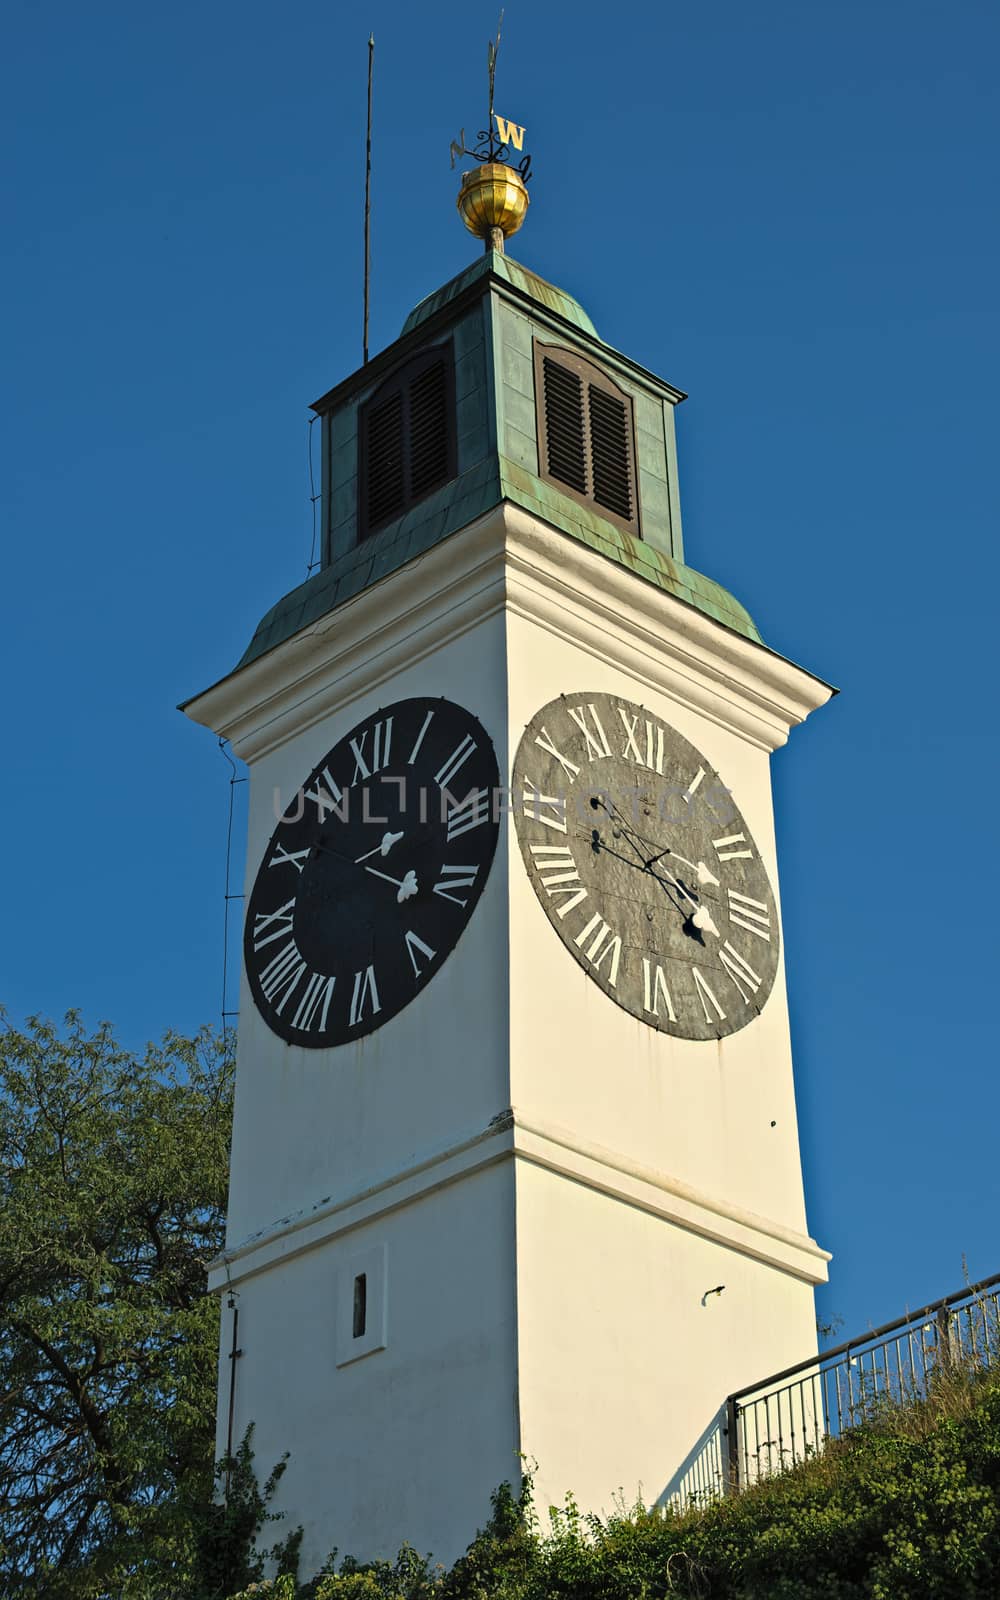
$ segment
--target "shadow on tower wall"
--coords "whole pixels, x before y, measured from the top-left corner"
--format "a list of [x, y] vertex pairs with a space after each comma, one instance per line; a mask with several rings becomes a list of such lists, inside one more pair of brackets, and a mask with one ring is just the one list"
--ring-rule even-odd
[[676, 1471], [657, 1498], [656, 1505], [664, 1507], [671, 1504], [678, 1509], [684, 1509], [693, 1504], [703, 1504], [721, 1498], [725, 1492], [727, 1467], [726, 1440], [726, 1411], [724, 1405], [710, 1420]]

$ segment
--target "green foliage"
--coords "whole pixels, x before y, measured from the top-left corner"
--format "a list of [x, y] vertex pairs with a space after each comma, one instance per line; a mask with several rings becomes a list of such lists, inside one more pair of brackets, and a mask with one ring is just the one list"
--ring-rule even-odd
[[[225, 1600], [431, 1600], [974, 1600], [1000, 1591], [1000, 1378], [942, 1364], [929, 1397], [908, 1406], [875, 1405], [867, 1421], [806, 1464], [704, 1509], [622, 1507], [608, 1518], [584, 1517], [570, 1498], [539, 1527], [527, 1470], [519, 1494], [500, 1486], [487, 1525], [448, 1572], [406, 1545], [394, 1561], [334, 1561], [303, 1586], [297, 1580], [300, 1529], [268, 1549], [262, 1539], [284, 1461], [257, 1487], [249, 1434], [230, 1461], [212, 1467], [219, 1308], [205, 1293], [205, 1266], [221, 1247], [233, 1066], [214, 1037], [167, 1038], [140, 1059], [118, 1047], [107, 1025], [88, 1035], [71, 1013], [64, 1035], [34, 1019], [23, 1032], [0, 1026], [0, 1591], [6, 1600]], [[213, 1492], [224, 1473], [229, 1487], [224, 1499]]]
[[176, 1600], [178, 1577], [192, 1562], [198, 1511], [211, 1497], [218, 1325], [218, 1303], [205, 1292], [205, 1266], [222, 1246], [232, 1088], [232, 1062], [208, 1031], [191, 1040], [170, 1035], [140, 1058], [118, 1047], [107, 1024], [89, 1036], [72, 1012], [63, 1034], [36, 1018], [22, 1031], [0, 1028], [0, 1592], [49, 1600]]
[[1000, 1592], [1000, 1381], [994, 1375], [945, 1374], [930, 1401], [886, 1411], [809, 1462], [732, 1498], [704, 1508], [623, 1508], [606, 1519], [582, 1516], [572, 1500], [550, 1512], [548, 1529], [539, 1530], [532, 1510], [530, 1473], [519, 1498], [505, 1485], [494, 1495], [492, 1519], [449, 1572], [441, 1572], [406, 1546], [395, 1564], [348, 1562], [298, 1591], [290, 1580], [245, 1591], [272, 1600], [672, 1600], [977, 1600]]
[[257, 1543], [266, 1524], [282, 1520], [282, 1514], [269, 1511], [268, 1507], [287, 1465], [287, 1455], [273, 1468], [261, 1491], [253, 1467], [252, 1424], [233, 1456], [221, 1458], [214, 1472], [221, 1493], [194, 1508], [194, 1560], [184, 1600], [225, 1600], [234, 1587], [251, 1592], [262, 1583], [267, 1565], [272, 1563], [280, 1577], [280, 1588], [265, 1591], [294, 1598], [302, 1529], [297, 1528], [267, 1551]]

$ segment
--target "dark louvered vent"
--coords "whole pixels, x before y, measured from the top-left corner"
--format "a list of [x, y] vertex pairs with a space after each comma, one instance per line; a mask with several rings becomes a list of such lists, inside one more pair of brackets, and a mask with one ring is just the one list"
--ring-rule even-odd
[[387, 378], [359, 414], [359, 536], [362, 540], [395, 520], [457, 474], [453, 357], [450, 343], [423, 352]]
[[587, 489], [586, 457], [583, 406], [583, 384], [578, 375], [545, 356], [544, 361], [544, 389], [546, 445], [549, 475], [584, 494]]
[[409, 395], [410, 405], [409, 443], [410, 447], [410, 501], [419, 500], [448, 477], [447, 375], [443, 359], [429, 367], [411, 383]]
[[593, 499], [628, 522], [632, 517], [632, 504], [630, 462], [630, 441], [626, 406], [606, 391], [591, 384], [588, 388], [590, 413], [593, 481]]
[[611, 377], [575, 351], [535, 345], [535, 375], [540, 475], [565, 487], [569, 493], [635, 535], [639, 535], [632, 406], [631, 399]]
[[405, 502], [403, 436], [403, 396], [398, 390], [382, 403], [371, 407], [367, 414], [366, 482], [368, 519], [371, 524], [380, 524], [402, 513]]

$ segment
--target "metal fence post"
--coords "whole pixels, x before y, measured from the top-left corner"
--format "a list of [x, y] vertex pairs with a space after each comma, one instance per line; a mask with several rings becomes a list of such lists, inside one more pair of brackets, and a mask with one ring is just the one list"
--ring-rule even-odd
[[726, 1491], [730, 1496], [739, 1493], [741, 1486], [739, 1438], [739, 1406], [736, 1398], [730, 1397], [726, 1403], [727, 1429], [727, 1480]]
[[936, 1320], [937, 1342], [940, 1366], [943, 1371], [947, 1371], [952, 1363], [950, 1323], [950, 1311], [948, 1305], [943, 1305], [937, 1312]]

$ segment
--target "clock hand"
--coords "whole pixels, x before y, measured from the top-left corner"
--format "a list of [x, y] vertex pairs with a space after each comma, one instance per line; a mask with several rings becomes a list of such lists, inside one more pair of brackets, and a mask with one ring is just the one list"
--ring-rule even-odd
[[699, 884], [705, 885], [720, 886], [720, 881], [707, 867], [701, 859], [696, 863], [685, 858], [668, 846], [645, 862], [647, 868], [652, 866], [665, 855], [670, 854], [679, 862], [690, 867], [696, 873]]
[[392, 884], [397, 887], [397, 903], [402, 903], [418, 893], [419, 886], [415, 872], [411, 870], [406, 873], [403, 879], [394, 878], [372, 867], [366, 867], [366, 872]]
[[[664, 855], [674, 853], [669, 846], [658, 849], [655, 854], [648, 858], [638, 849], [635, 841], [638, 840], [648, 848], [653, 847], [655, 842], [644, 835], [627, 820], [616, 805], [603, 805], [611, 820], [615, 821], [628, 838], [631, 845], [642, 858], [642, 866], [649, 867]], [[694, 867], [693, 863], [688, 862], [678, 856], [685, 864]]]
[[[718, 938], [720, 934], [707, 907], [697, 900], [673, 874], [663, 867], [662, 874], [651, 874], [662, 882], [669, 882], [688, 902], [695, 909], [689, 914], [692, 925], [700, 931], [709, 933]], [[650, 870], [652, 863], [658, 860], [665, 854], [674, 854], [668, 847], [650, 860], [644, 858], [631, 836], [631, 828], [613, 804], [608, 810], [610, 815], [614, 811], [625, 838], [640, 858], [644, 870]], [[698, 873], [699, 882], [718, 882], [702, 863], [695, 864], [684, 861]], [[685, 860], [678, 856], [677, 860]]]
[[[701, 931], [707, 932], [718, 938], [720, 934], [712, 918], [707, 906], [700, 902], [689, 893], [682, 882], [663, 868], [665, 881], [669, 882], [694, 908], [690, 918], [692, 925]], [[659, 874], [653, 873], [654, 878], [659, 878]], [[648, 862], [645, 869], [649, 870]]]
[[[386, 856], [393, 845], [404, 837], [404, 833], [394, 833], [386, 832], [379, 845], [355, 859], [353, 864], [361, 864], [374, 855]], [[312, 847], [317, 853], [328, 855], [339, 861], [350, 863], [352, 859], [333, 849], [328, 845], [317, 842]]]
[[722, 937], [713, 920], [707, 906], [699, 904], [691, 916], [692, 925], [700, 931], [709, 933], [718, 938]]
[[704, 886], [720, 886], [720, 881], [705, 865], [700, 859], [694, 869], [698, 878], [698, 882]]
[[[696, 863], [684, 857], [667, 845], [661, 849], [654, 855], [643, 862], [644, 866], [648, 869], [665, 855], [670, 854], [678, 861], [688, 866], [696, 873], [699, 884], [719, 886], [720, 881], [701, 860]], [[632, 831], [616, 806], [612, 807], [623, 830], [628, 834]], [[670, 879], [693, 904], [698, 904], [676, 879]], [[709, 917], [707, 931], [717, 932]], [[636, 830], [636, 838], [643, 839], [642, 835]], [[696, 922], [695, 926], [702, 925]]]
[[378, 854], [385, 857], [394, 844], [400, 841], [404, 836], [404, 832], [386, 832], [383, 836], [380, 844], [354, 860], [356, 864], [361, 864], [374, 855]]

